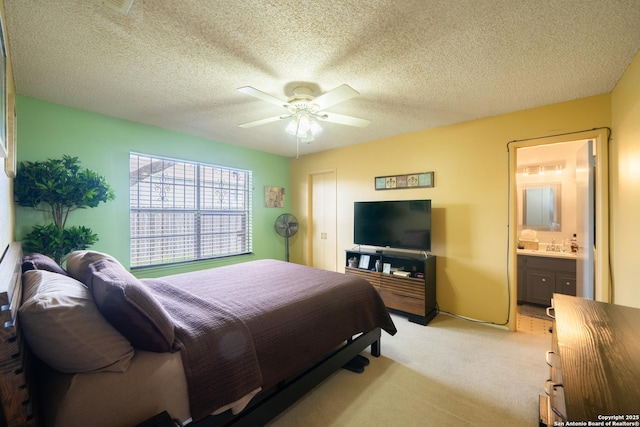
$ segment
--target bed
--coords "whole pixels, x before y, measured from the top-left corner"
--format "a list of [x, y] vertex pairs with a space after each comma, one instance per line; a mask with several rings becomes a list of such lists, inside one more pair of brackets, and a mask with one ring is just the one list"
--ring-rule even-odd
[[[377, 292], [364, 279], [274, 260], [262, 260], [153, 279], [135, 279], [116, 259], [98, 252], [76, 251], [67, 258], [66, 270], [41, 258], [22, 257], [19, 243], [11, 243], [0, 262], [0, 300], [3, 329], [0, 333], [0, 394], [6, 426], [134, 426], [164, 410], [188, 426], [263, 425], [369, 346], [373, 356], [379, 356], [382, 329], [392, 336], [397, 331]], [[74, 312], [50, 313], [50, 307], [70, 296]], [[58, 318], [72, 319], [59, 329]]]

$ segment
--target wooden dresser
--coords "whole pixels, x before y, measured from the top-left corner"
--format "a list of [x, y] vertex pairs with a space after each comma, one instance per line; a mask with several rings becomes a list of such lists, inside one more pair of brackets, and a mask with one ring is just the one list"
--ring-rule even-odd
[[[540, 396], [540, 424], [549, 426], [560, 425], [617, 425], [640, 426], [640, 309], [598, 302], [561, 294], [554, 294], [552, 304], [555, 315], [553, 326], [552, 350], [547, 354], [547, 362], [550, 367], [550, 374], [545, 386], [545, 395]], [[567, 424], [568, 421], [579, 424]]]
[[[372, 252], [353, 250], [346, 250], [347, 267], [345, 267], [345, 274], [359, 276], [369, 281], [378, 292], [387, 307], [392, 310], [398, 311], [406, 315], [409, 321], [423, 325], [427, 325], [437, 314], [436, 301], [436, 258], [432, 255], [425, 256], [406, 253], [400, 253], [387, 251], [381, 252]], [[378, 272], [375, 267], [377, 261], [383, 270]], [[394, 274], [391, 270], [398, 270], [406, 275]], [[356, 266], [349, 266], [350, 258], [354, 261]], [[385, 264], [389, 268], [389, 272], [384, 271]]]

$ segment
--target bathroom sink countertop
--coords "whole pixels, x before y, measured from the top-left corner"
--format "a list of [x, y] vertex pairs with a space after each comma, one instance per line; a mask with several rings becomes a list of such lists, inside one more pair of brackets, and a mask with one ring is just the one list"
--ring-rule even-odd
[[524, 255], [544, 257], [562, 258], [573, 259], [577, 259], [577, 254], [569, 252], [563, 252], [547, 251], [543, 249], [541, 250], [521, 249], [517, 249], [517, 255]]

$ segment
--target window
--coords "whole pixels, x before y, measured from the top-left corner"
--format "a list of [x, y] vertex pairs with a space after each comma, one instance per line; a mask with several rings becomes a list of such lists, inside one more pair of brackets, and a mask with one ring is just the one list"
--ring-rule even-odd
[[130, 229], [131, 267], [147, 266], [244, 254], [252, 252], [252, 220], [251, 211], [252, 189], [252, 172], [250, 171], [135, 153], [130, 153]]

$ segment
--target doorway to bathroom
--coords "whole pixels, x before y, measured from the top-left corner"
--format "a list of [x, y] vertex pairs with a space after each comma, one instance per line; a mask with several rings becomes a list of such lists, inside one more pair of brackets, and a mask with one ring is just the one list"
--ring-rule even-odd
[[545, 308], [550, 305], [553, 293], [562, 293], [609, 302], [608, 259], [608, 202], [607, 133], [604, 129], [584, 132], [562, 137], [545, 138], [516, 142], [510, 147], [511, 182], [510, 193], [510, 225], [510, 237], [513, 249], [510, 253], [510, 267], [512, 314], [517, 317], [520, 311], [524, 316], [546, 317]]

